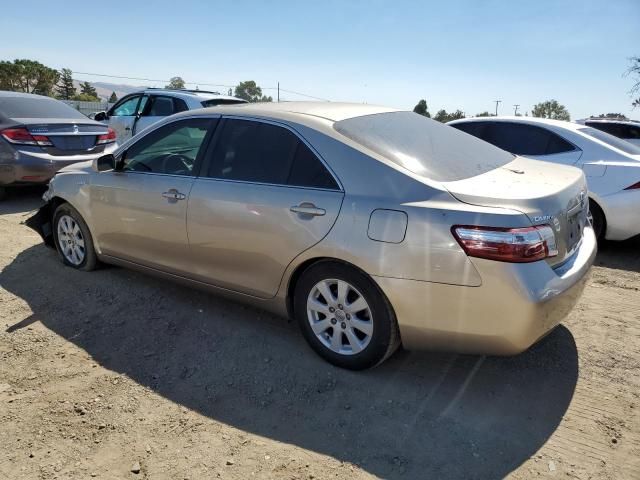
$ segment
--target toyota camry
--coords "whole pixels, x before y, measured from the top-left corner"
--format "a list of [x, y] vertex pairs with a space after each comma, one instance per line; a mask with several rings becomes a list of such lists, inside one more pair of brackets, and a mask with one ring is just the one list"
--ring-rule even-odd
[[556, 327], [576, 303], [597, 250], [595, 236], [588, 219], [588, 195], [582, 170], [519, 157], [457, 130], [411, 112], [367, 105], [328, 103], [271, 103], [216, 107], [184, 112], [168, 117], [99, 159], [64, 168], [53, 178], [44, 197], [46, 205], [27, 222], [57, 251], [64, 266], [90, 271], [103, 262], [143, 270], [261, 307], [296, 320], [310, 346], [329, 362], [345, 368], [362, 369], [381, 363], [401, 344], [408, 349], [430, 349], [509, 356], [523, 351]]

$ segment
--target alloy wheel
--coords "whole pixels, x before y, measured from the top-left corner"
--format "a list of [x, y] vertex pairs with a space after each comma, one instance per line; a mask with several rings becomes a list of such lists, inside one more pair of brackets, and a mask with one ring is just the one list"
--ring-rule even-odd
[[374, 326], [370, 307], [362, 294], [354, 287], [346, 281], [338, 279], [328, 279], [318, 282], [311, 290], [307, 299], [307, 317], [312, 330], [324, 346], [334, 352], [343, 355], [353, 355], [362, 352], [367, 346], [371, 340]]
[[65, 259], [73, 265], [78, 266], [83, 262], [86, 254], [84, 238], [79, 225], [70, 215], [63, 215], [58, 219], [57, 230], [58, 244]]

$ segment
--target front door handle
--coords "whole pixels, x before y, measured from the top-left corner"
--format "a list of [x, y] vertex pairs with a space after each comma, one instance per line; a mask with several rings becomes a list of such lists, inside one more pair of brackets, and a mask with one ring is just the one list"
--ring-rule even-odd
[[301, 215], [314, 216], [322, 216], [326, 214], [326, 210], [321, 208], [316, 207], [313, 203], [304, 202], [297, 206], [292, 206], [290, 209], [291, 212], [297, 213]]
[[169, 189], [171, 190], [162, 193], [162, 196], [170, 200], [184, 200], [186, 197], [186, 195], [180, 192], [175, 189]]

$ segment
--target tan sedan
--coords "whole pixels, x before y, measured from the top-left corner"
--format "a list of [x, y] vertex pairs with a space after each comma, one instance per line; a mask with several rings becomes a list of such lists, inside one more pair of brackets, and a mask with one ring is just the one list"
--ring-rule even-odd
[[581, 170], [517, 157], [464, 133], [410, 112], [366, 105], [311, 103], [284, 103], [218, 107], [179, 114], [168, 118], [120, 146], [114, 155], [64, 169], [52, 180], [45, 196], [47, 205], [27, 222], [57, 249], [64, 265], [91, 271], [99, 261], [135, 268], [174, 279], [296, 318], [307, 341], [323, 358], [344, 368], [361, 369], [378, 364], [400, 346], [488, 354], [513, 354], [523, 351], [557, 325], [577, 301], [596, 252], [595, 236], [589, 224], [585, 180]]

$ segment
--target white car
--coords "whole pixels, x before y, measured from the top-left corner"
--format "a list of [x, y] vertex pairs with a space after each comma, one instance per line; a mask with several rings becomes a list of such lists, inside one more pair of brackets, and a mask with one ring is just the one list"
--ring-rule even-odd
[[222, 95], [218, 93], [198, 90], [179, 90], [151, 88], [138, 92], [132, 93], [123, 97], [106, 112], [97, 112], [94, 116], [95, 120], [108, 124], [116, 133], [118, 144], [122, 143], [147, 127], [166, 117], [183, 111], [220, 105], [247, 103], [246, 100], [235, 97]]
[[591, 127], [575, 123], [529, 117], [480, 117], [451, 121], [449, 125], [517, 155], [550, 162], [575, 166], [582, 169], [587, 177], [591, 212], [595, 231], [598, 237], [610, 240], [624, 240], [640, 234], [640, 147]]
[[588, 118], [590, 119], [577, 120], [576, 123], [595, 128], [632, 143], [640, 147], [640, 122], [631, 120], [619, 120], [603, 118]]

